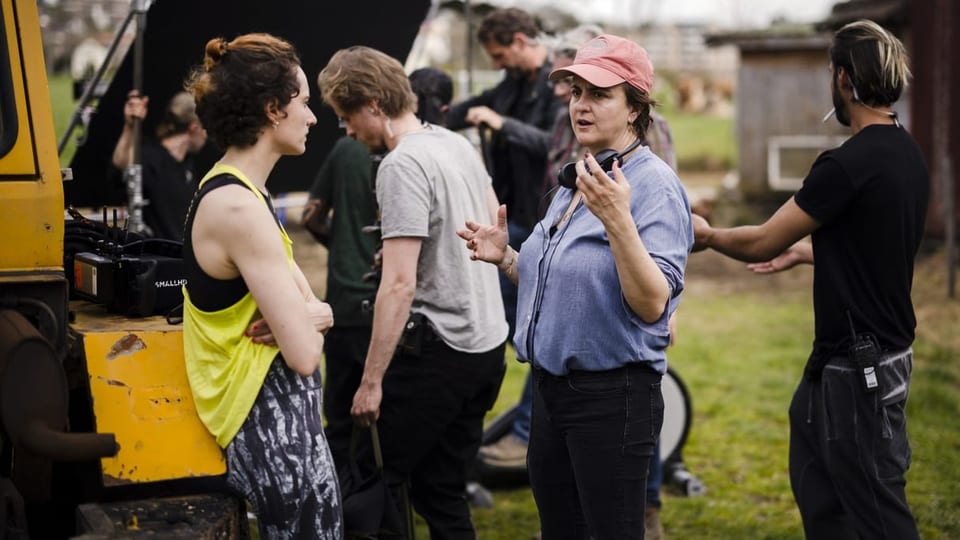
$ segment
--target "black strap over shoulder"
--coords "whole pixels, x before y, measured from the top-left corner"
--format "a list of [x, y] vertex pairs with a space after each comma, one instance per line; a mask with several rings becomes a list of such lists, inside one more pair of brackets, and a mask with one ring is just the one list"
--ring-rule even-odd
[[207, 181], [202, 186], [195, 194], [189, 208], [185, 225], [185, 230], [183, 246], [183, 258], [186, 270], [187, 280], [187, 288], [193, 304], [204, 311], [218, 311], [234, 304], [246, 295], [249, 290], [241, 276], [230, 280], [219, 280], [208, 275], [199, 267], [192, 245], [192, 237], [191, 233], [197, 207], [201, 199], [209, 193], [216, 189], [227, 185], [236, 184], [247, 187], [241, 180], [234, 176], [226, 173], [214, 177]]

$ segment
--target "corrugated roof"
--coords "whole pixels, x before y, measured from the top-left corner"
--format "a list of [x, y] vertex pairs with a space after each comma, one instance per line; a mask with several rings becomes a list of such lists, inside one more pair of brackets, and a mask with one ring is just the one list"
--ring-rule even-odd
[[824, 49], [829, 43], [829, 36], [825, 33], [820, 33], [811, 25], [776, 25], [766, 29], [760, 30], [738, 31], [713, 33], [705, 35], [705, 41], [708, 46], [735, 45], [743, 51], [774, 51], [797, 50]]
[[885, 27], [904, 25], [909, 19], [909, 11], [908, 0], [849, 0], [834, 5], [830, 15], [824, 20], [816, 24], [816, 29], [824, 31], [835, 31], [850, 22], [861, 19], [869, 19]]

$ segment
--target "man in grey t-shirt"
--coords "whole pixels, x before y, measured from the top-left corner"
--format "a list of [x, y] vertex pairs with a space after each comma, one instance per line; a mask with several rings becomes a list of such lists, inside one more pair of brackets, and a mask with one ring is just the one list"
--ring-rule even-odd
[[412, 505], [430, 526], [432, 537], [475, 538], [469, 508], [464, 497], [467, 467], [479, 448], [484, 415], [496, 399], [504, 369], [503, 355], [507, 332], [496, 267], [472, 264], [455, 231], [466, 221], [493, 223], [498, 205], [488, 176], [477, 153], [464, 138], [438, 126], [421, 123], [415, 115], [416, 100], [400, 62], [378, 51], [360, 46], [338, 51], [319, 75], [318, 83], [323, 98], [345, 125], [347, 134], [366, 144], [373, 153], [388, 152], [378, 169], [376, 190], [381, 213], [384, 267], [375, 305], [373, 331], [360, 386], [354, 397], [351, 413], [360, 426], [377, 422], [388, 481], [394, 486], [409, 481]]

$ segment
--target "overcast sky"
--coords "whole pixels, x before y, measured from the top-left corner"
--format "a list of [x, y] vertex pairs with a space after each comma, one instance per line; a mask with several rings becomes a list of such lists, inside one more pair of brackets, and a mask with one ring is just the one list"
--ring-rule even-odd
[[572, 13], [582, 20], [605, 22], [612, 20], [628, 24], [680, 22], [712, 23], [726, 27], [754, 27], [767, 25], [773, 18], [782, 17], [795, 22], [814, 22], [822, 19], [828, 15], [832, 6], [842, 0], [524, 0], [516, 1], [498, 0], [493, 3], [531, 6], [547, 4], [555, 5]]

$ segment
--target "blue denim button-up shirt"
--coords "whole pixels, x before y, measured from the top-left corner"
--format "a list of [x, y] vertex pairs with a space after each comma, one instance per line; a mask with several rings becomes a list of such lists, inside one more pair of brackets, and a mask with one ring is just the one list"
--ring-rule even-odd
[[647, 362], [661, 373], [667, 371], [665, 350], [669, 343], [668, 318], [678, 306], [686, 263], [693, 241], [690, 207], [684, 190], [675, 172], [644, 147], [624, 162], [623, 171], [631, 187], [631, 212], [644, 245], [662, 271], [671, 289], [671, 296], [661, 318], [651, 324], [644, 322], [631, 309], [624, 298], [606, 232], [601, 223], [582, 202], [567, 221], [550, 234], [551, 226], [558, 222], [575, 192], [561, 187], [541, 221], [523, 244], [520, 252], [517, 327], [514, 340], [519, 358], [556, 375], [565, 375], [571, 370], [603, 371], [618, 368], [633, 362]]

